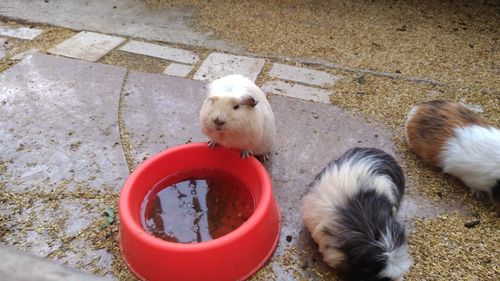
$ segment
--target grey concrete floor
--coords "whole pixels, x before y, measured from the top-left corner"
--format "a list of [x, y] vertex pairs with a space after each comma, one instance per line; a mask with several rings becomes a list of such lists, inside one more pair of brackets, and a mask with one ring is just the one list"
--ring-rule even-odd
[[[40, 54], [35, 54], [0, 74], [0, 160], [5, 166], [0, 176], [0, 182], [5, 184], [4, 191], [21, 200], [5, 202], [0, 214], [7, 219], [2, 242], [22, 249], [41, 257], [48, 257], [71, 266], [113, 277], [112, 264], [119, 261], [108, 249], [96, 247], [80, 234], [91, 228], [105, 210], [112, 206], [108, 194], [116, 196], [131, 170], [145, 159], [167, 148], [190, 142], [206, 141], [199, 128], [198, 113], [204, 98], [205, 83], [186, 79], [147, 73], [129, 72], [124, 68]], [[394, 155], [391, 132], [375, 124], [370, 124], [338, 107], [273, 95], [269, 98], [277, 119], [278, 135], [272, 159], [266, 166], [273, 180], [273, 190], [282, 214], [282, 227], [279, 244], [270, 264], [278, 280], [291, 280], [303, 278], [321, 280], [315, 271], [327, 276], [330, 270], [321, 260], [316, 246], [303, 226], [299, 213], [300, 199], [306, 187], [325, 164], [351, 147], [359, 146], [380, 148]], [[414, 193], [410, 182], [401, 217], [410, 229], [413, 216], [433, 216], [447, 210], [450, 206], [430, 204], [426, 199]], [[291, 258], [299, 271], [293, 274], [288, 265], [282, 262], [284, 257]], [[115, 236], [107, 238], [117, 243], [119, 239]], [[53, 252], [63, 252], [54, 257]]]
[[0, 5], [0, 15], [5, 17], [55, 25], [76, 30], [85, 30], [134, 37], [138, 38], [197, 46], [235, 52], [243, 50], [240, 46], [225, 41], [210, 39], [210, 33], [203, 33], [195, 31], [191, 26], [191, 20], [194, 12], [194, 8], [172, 8], [153, 11], [149, 8], [144, 0], [95, 0], [77, 1], [55, 0], [46, 1], [32, 0], [19, 1], [15, 0], [1, 0]]
[[48, 260], [37, 257], [33, 255], [24, 253], [13, 248], [0, 245], [0, 257], [2, 261], [0, 264], [0, 274], [2, 280], [17, 281], [37, 280], [38, 281], [66, 281], [70, 280], [75, 281], [104, 281], [109, 279], [89, 275], [83, 272], [71, 269], [58, 264], [53, 263]]

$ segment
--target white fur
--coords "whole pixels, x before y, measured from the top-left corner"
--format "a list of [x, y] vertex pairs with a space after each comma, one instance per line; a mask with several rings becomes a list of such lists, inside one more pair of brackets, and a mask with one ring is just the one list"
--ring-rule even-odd
[[440, 156], [444, 172], [455, 176], [459, 178], [470, 188], [474, 191], [485, 192], [491, 193], [491, 187], [495, 185], [496, 180], [500, 179], [500, 130], [492, 127], [487, 128], [477, 125], [473, 125], [462, 128], [455, 128], [455, 137], [451, 138], [446, 144], [443, 149]]
[[[307, 228], [310, 232], [313, 239], [318, 243], [320, 251], [323, 255], [324, 262], [335, 268], [345, 257], [343, 253], [335, 249], [331, 243], [331, 236], [322, 231], [326, 227], [330, 229], [336, 229], [331, 225], [337, 223], [338, 219], [332, 209], [336, 207], [345, 206], [349, 198], [353, 196], [359, 191], [360, 187], [366, 187], [369, 189], [374, 189], [376, 193], [385, 195], [396, 206], [397, 200], [393, 192], [397, 192], [397, 188], [393, 183], [388, 176], [375, 174], [376, 160], [369, 157], [355, 163], [349, 160], [339, 167], [336, 165], [327, 169], [318, 182], [316, 182], [302, 200], [302, 206], [301, 210], [304, 223]], [[373, 184], [364, 184], [364, 182]]]
[[[262, 155], [271, 151], [275, 134], [275, 122], [273, 113], [270, 105], [264, 93], [250, 80], [240, 75], [229, 75], [211, 82], [208, 87], [207, 99], [205, 101], [200, 112], [200, 121], [203, 132], [214, 142], [226, 147], [235, 148], [242, 150], [248, 150], [257, 155]], [[233, 108], [234, 99], [238, 100], [246, 96], [251, 96], [259, 102], [253, 109], [245, 106], [236, 111]], [[216, 117], [227, 122], [223, 126], [221, 130], [216, 130], [213, 121]], [[212, 102], [208, 100], [212, 97], [216, 97], [218, 101]]]
[[380, 278], [387, 277], [393, 280], [402, 280], [404, 275], [409, 269], [412, 263], [408, 253], [408, 247], [407, 242], [396, 248], [393, 248], [394, 243], [389, 232], [391, 230], [386, 228], [386, 232], [382, 235], [380, 243], [381, 247], [386, 250], [387, 262], [386, 267], [378, 275]]
[[261, 91], [259, 87], [255, 85], [252, 81], [241, 75], [235, 74], [233, 75], [228, 75], [213, 81], [208, 85], [209, 90], [208, 92], [208, 96], [231, 97], [241, 98], [242, 97], [249, 94], [257, 99], [261, 100], [265, 100], [266, 98], [265, 94]]
[[407, 117], [405, 121], [404, 130], [404, 136], [407, 142], [409, 142], [408, 133], [408, 125], [410, 121], [411, 120], [413, 119], [418, 110], [419, 106], [413, 106], [408, 113]]

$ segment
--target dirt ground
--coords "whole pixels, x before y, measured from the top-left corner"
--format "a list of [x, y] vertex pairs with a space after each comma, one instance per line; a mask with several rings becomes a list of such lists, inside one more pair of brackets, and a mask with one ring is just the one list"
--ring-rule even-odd
[[366, 68], [432, 78], [446, 83], [461, 82], [495, 88], [499, 86], [498, 76], [500, 69], [499, 37], [498, 30], [500, 23], [500, 4], [496, 1], [440, 1], [436, 0], [416, 1], [390, 1], [386, 0], [360, 1], [344, 0], [322, 1], [292, 1], [288, 0], [270, 1], [230, 1], [214, 0], [210, 1], [184, 0], [146, 0], [154, 7], [159, 8], [174, 5], [187, 5], [196, 7], [197, 27], [203, 30], [214, 31], [218, 38], [240, 43], [252, 52], [297, 57], [322, 58], [345, 66]]

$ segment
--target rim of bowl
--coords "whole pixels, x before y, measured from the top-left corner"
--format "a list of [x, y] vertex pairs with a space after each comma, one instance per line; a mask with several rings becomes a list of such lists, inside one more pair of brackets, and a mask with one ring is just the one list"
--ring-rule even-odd
[[[244, 160], [256, 168], [261, 184], [261, 198], [254, 211], [247, 221], [246, 221], [235, 230], [221, 237], [212, 240], [195, 243], [182, 243], [170, 242], [154, 236], [149, 233], [142, 227], [141, 223], [133, 219], [132, 211], [128, 203], [132, 194], [132, 187], [137, 180], [138, 175], [149, 168], [166, 155], [179, 151], [197, 148], [201, 146], [206, 146], [206, 143], [190, 143], [170, 148], [157, 154], [143, 162], [127, 179], [120, 193], [119, 200], [119, 206], [120, 224], [127, 224], [123, 227], [128, 227], [132, 235], [138, 239], [143, 241], [150, 246], [157, 248], [161, 248], [179, 251], [192, 252], [203, 250], [207, 250], [231, 243], [241, 237], [252, 228], [256, 226], [266, 215], [265, 210], [271, 206], [272, 192], [272, 184], [269, 176], [263, 165], [254, 157]], [[217, 148], [220, 149], [234, 150], [227, 148]], [[231, 150], [225, 153], [233, 153]]]

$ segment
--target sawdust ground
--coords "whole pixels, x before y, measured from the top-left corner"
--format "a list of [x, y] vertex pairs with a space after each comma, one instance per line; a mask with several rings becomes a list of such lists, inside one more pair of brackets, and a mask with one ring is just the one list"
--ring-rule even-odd
[[105, 56], [98, 61], [102, 63], [125, 67], [130, 71], [135, 71], [151, 73], [162, 73], [169, 62], [165, 60], [143, 55], [133, 54], [117, 50], [113, 50]]
[[214, 32], [216, 37], [240, 44], [249, 50], [256, 53], [296, 57], [323, 58], [345, 66], [366, 68], [432, 78], [445, 82], [459, 82], [469, 85], [482, 85], [495, 89], [499, 87], [500, 54], [499, 49], [500, 3], [496, 1], [441, 1], [437, 0], [415, 1], [394, 1], [388, 0], [368, 1], [336, 0], [330, 1], [292, 0], [236, 1], [214, 0], [210, 1], [192, 0], [146, 0], [154, 9], [173, 6], [191, 6], [196, 8], [194, 26], [200, 30]]

